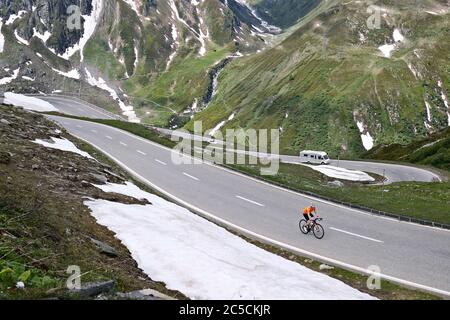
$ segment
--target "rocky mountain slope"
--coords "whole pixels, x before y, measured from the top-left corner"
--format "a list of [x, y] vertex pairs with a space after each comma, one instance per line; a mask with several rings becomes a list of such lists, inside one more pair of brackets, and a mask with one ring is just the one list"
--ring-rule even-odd
[[[0, 92], [10, 91], [76, 94], [109, 110], [125, 114], [132, 121], [140, 121], [173, 128], [183, 127], [192, 128], [192, 120], [204, 120], [204, 129], [212, 129], [224, 123], [223, 128], [278, 128], [282, 134], [281, 152], [295, 153], [304, 148], [325, 149], [333, 156], [355, 157], [378, 144], [393, 143], [405, 144], [450, 125], [449, 88], [449, 3], [445, 0], [368, 1], [318, 0], [191, 0], [0, 0], [1, 33], [0, 40]], [[74, 5], [80, 4], [81, 28], [71, 30]]]
[[[87, 198], [102, 199], [119, 203], [134, 204], [148, 204], [134, 198], [103, 192], [92, 184], [123, 183], [129, 179], [128, 175], [91, 147], [77, 140], [57, 125], [40, 115], [12, 107], [0, 105], [0, 299], [20, 299], [67, 298], [71, 296], [66, 289], [66, 281], [70, 275], [66, 271], [69, 266], [78, 265], [83, 273], [82, 286], [87, 288], [89, 283], [97, 283], [90, 289], [91, 293], [100, 290], [111, 291], [111, 282], [106, 285], [105, 281], [114, 281], [116, 292], [126, 292], [151, 288], [174, 297], [183, 298], [181, 294], [165, 289], [163, 284], [153, 281], [140, 270], [127, 249], [108, 229], [97, 224], [85, 202]], [[44, 147], [36, 142], [52, 142], [52, 139], [68, 139], [91, 154], [95, 159], [84, 157], [74, 153]], [[87, 289], [81, 293], [85, 299], [90, 295]], [[113, 293], [109, 298], [116, 298]]]
[[449, 54], [450, 4], [446, 1], [329, 1], [323, 2], [297, 24], [295, 31], [281, 43], [261, 53], [232, 61], [220, 75], [217, 94], [208, 108], [194, 119], [208, 123], [207, 128], [212, 128], [223, 121], [232, 118], [223, 128], [239, 127], [279, 128], [282, 136], [282, 151], [295, 154], [301, 149], [325, 149], [333, 156], [357, 156], [377, 144], [390, 143], [406, 144], [419, 137], [423, 137], [450, 125], [450, 112], [448, 97], [450, 91]]
[[[132, 122], [142, 118], [152, 118], [164, 126], [173, 115], [193, 105], [195, 101], [201, 102], [212, 83], [210, 74], [215, 66], [230, 55], [240, 55], [258, 50], [268, 44], [272, 37], [279, 29], [269, 25], [256, 16], [248, 6], [238, 1], [208, 0], [195, 1], [177, 0], [63, 0], [1, 0], [0, 16], [3, 20], [1, 29], [4, 45], [0, 53], [0, 79], [3, 78], [2, 91], [13, 89], [29, 92], [68, 92], [80, 94], [88, 99], [99, 96], [112, 98]], [[110, 109], [114, 109], [114, 104], [110, 102]], [[77, 20], [78, 13], [83, 17]]]

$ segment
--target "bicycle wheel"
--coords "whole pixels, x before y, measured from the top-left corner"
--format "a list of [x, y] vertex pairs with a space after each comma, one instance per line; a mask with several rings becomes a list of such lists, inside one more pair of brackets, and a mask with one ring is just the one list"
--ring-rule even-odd
[[299, 224], [300, 231], [304, 234], [307, 234], [311, 231], [309, 230], [305, 227], [307, 223], [308, 222], [304, 219], [302, 219]]
[[313, 227], [313, 232], [314, 236], [318, 239], [322, 239], [324, 237], [325, 231], [324, 233], [324, 228], [319, 224], [315, 224], [314, 229]]

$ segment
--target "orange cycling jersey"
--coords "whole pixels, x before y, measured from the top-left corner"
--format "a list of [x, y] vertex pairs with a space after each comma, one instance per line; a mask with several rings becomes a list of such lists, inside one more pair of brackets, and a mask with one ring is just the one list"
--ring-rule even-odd
[[306, 214], [304, 215], [309, 214], [309, 215], [311, 214], [316, 211], [315, 210], [315, 209], [311, 207], [307, 207], [306, 209], [305, 207], [303, 214]]

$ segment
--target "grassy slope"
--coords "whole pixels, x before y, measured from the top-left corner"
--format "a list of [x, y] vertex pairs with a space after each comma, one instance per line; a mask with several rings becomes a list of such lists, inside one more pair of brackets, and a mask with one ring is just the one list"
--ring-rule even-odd
[[[191, 106], [195, 98], [201, 100], [209, 84], [208, 72], [209, 68], [227, 56], [231, 51], [231, 47], [218, 47], [211, 44], [211, 50], [203, 57], [198, 57], [196, 53], [190, 52], [184, 57], [176, 58], [168, 71], [162, 73], [152, 80], [148, 79], [141, 73], [136, 75], [126, 82], [124, 87], [131, 96], [139, 98], [134, 101], [137, 105], [142, 104], [139, 110], [139, 115], [147, 117], [147, 122], [157, 125], [166, 125], [173, 112], [167, 108], [180, 112]], [[156, 103], [149, 103], [146, 99]]]
[[417, 164], [430, 165], [445, 170], [450, 171], [450, 128], [439, 132], [438, 132], [425, 139], [422, 139], [405, 146], [397, 144], [387, 145], [381, 145], [374, 149], [364, 155], [364, 158], [381, 160], [404, 161]]
[[[278, 46], [257, 55], [236, 60], [221, 74], [218, 94], [207, 110], [198, 115], [195, 119], [204, 121], [206, 127], [212, 128], [234, 111], [238, 111], [234, 120], [228, 123], [226, 127], [283, 128], [281, 149], [285, 153], [294, 153], [303, 148], [326, 149], [331, 155], [352, 156], [359, 155], [364, 152], [353, 112], [368, 125], [369, 132], [376, 138], [376, 143], [409, 143], [417, 136], [423, 136], [427, 133], [423, 123], [426, 117], [424, 97], [432, 104], [433, 127], [438, 128], [446, 126], [447, 116], [437, 85], [437, 79], [442, 79], [445, 88], [449, 88], [449, 77], [445, 69], [448, 64], [448, 57], [444, 54], [450, 50], [449, 43], [445, 39], [449, 23], [445, 18], [422, 13], [417, 14], [414, 4], [408, 1], [399, 15], [393, 15], [391, 27], [384, 23], [382, 30], [368, 30], [365, 26], [367, 5], [351, 3], [345, 6], [321, 7], [315, 19], [309, 17], [307, 22], [299, 24], [300, 28]], [[394, 26], [402, 26], [402, 30], [409, 42], [395, 52], [392, 59], [381, 57], [377, 47], [392, 37]], [[422, 78], [417, 80], [407, 66], [407, 61], [421, 72]], [[359, 42], [359, 32], [365, 33], [366, 40], [363, 44]], [[420, 59], [416, 57], [414, 50], [420, 53]], [[393, 6], [393, 1], [384, 1]]]
[[[97, 30], [96, 35], [88, 44], [85, 50], [86, 62], [97, 69], [109, 80], [124, 80], [125, 70], [131, 78], [122, 82], [122, 87], [130, 97], [138, 115], [145, 122], [163, 126], [167, 125], [174, 112], [179, 113], [192, 105], [194, 99], [201, 100], [209, 84], [208, 72], [211, 67], [235, 50], [232, 34], [233, 13], [228, 10], [224, 10], [225, 16], [221, 12], [221, 3], [217, 0], [203, 2], [200, 7], [203, 11], [208, 13], [204, 22], [208, 25], [210, 36], [207, 55], [201, 58], [198, 54], [200, 43], [193, 39], [192, 35], [182, 23], [177, 23], [178, 37], [177, 55], [167, 71], [166, 64], [175, 47], [171, 47], [172, 24], [167, 21], [166, 16], [171, 16], [172, 12], [166, 3], [159, 7], [160, 14], [152, 13], [147, 20], [139, 20], [135, 12], [121, 0], [116, 4], [118, 9], [114, 9], [107, 21]], [[182, 18], [191, 22], [196, 16], [180, 7], [179, 11]], [[139, 48], [139, 64], [134, 68], [135, 55], [134, 48], [137, 44]], [[118, 45], [116, 54], [110, 50], [107, 39]], [[119, 62], [119, 58], [123, 58], [123, 64]]]
[[[167, 292], [162, 283], [155, 283], [139, 270], [127, 249], [115, 238], [113, 233], [98, 225], [83, 202], [89, 197], [135, 204], [132, 199], [116, 195], [103, 194], [94, 188], [82, 186], [82, 179], [93, 183], [91, 174], [104, 174], [104, 168], [126, 178], [125, 173], [106, 158], [89, 146], [63, 133], [64, 137], [68, 138], [97, 158], [100, 162], [89, 161], [74, 154], [55, 150], [42, 152], [43, 148], [29, 141], [38, 138], [46, 139], [58, 127], [40, 116], [18, 110], [12, 111], [10, 107], [0, 106], [0, 114], [13, 124], [0, 129], [4, 133], [0, 137], [0, 298], [12, 299], [58, 297], [67, 297], [64, 290], [67, 277], [66, 270], [69, 265], [78, 265], [83, 273], [82, 282], [115, 280], [117, 291], [127, 291], [151, 288], [176, 296], [175, 292]], [[117, 253], [116, 257], [107, 256], [97, 250], [90, 237], [113, 246]], [[16, 281], [23, 281], [26, 286], [25, 290], [14, 289]], [[11, 161], [5, 161], [8, 151], [12, 154]], [[116, 179], [113, 175], [109, 179]]]

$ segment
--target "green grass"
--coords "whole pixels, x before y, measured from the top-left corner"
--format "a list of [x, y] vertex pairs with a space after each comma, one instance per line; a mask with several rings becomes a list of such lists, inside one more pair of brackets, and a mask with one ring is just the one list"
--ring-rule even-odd
[[[161, 126], [166, 126], [173, 112], [168, 111], [169, 108], [179, 112], [192, 105], [195, 98], [201, 101], [209, 83], [209, 79], [207, 75], [208, 70], [218, 62], [226, 57], [232, 50], [231, 46], [221, 47], [211, 44], [207, 55], [203, 57], [198, 57], [196, 53], [180, 50], [168, 71], [162, 73], [152, 80], [147, 79], [147, 75], [141, 74], [141, 70], [133, 77], [124, 83], [124, 87], [129, 95], [137, 98], [133, 101], [140, 109], [140, 114], [146, 118], [145, 122]], [[149, 102], [145, 100], [153, 101], [154, 103]]]
[[401, 161], [424, 165], [428, 165], [445, 170], [450, 171], [450, 128], [433, 134], [429, 137], [414, 142], [408, 145], [390, 144], [392, 145], [382, 145], [377, 147], [364, 155], [365, 158], [369, 159]]
[[297, 165], [281, 163], [279, 173], [274, 176], [260, 176], [260, 166], [232, 166], [232, 168], [241, 172], [303, 192], [310, 192], [339, 201], [355, 204], [382, 211], [414, 218], [437, 222], [439, 223], [450, 224], [450, 182], [440, 183], [428, 183], [410, 182], [396, 183], [384, 186], [372, 185], [362, 185], [358, 183], [354, 183], [344, 182], [345, 186], [341, 188], [329, 186], [328, 182], [335, 180], [326, 177], [308, 168]]
[[87, 63], [96, 66], [102, 74], [107, 76], [107, 79], [112, 80], [119, 80], [124, 78], [126, 70], [124, 66], [118, 62], [114, 55], [110, 50], [107, 42], [99, 37], [95, 37], [90, 40], [84, 50], [84, 55]]
[[[70, 153], [54, 151], [50, 152], [40, 152], [42, 148], [30, 142], [35, 138], [46, 138], [50, 129], [58, 129], [55, 124], [38, 115], [6, 106], [0, 106], [0, 113], [15, 125], [2, 130], [7, 133], [0, 136], [0, 173], [5, 179], [0, 179], [0, 299], [34, 299], [51, 298], [76, 299], [77, 297], [67, 296], [66, 281], [69, 276], [66, 272], [68, 266], [77, 265], [82, 270], [82, 283], [110, 280], [115, 280], [117, 292], [127, 292], [147, 288], [151, 288], [174, 297], [185, 298], [182, 294], [167, 289], [163, 283], [153, 281], [138, 269], [128, 250], [114, 236], [108, 229], [97, 224], [90, 211], [84, 204], [87, 198], [103, 199], [121, 202], [125, 200], [115, 197], [111, 198], [97, 190], [82, 185], [81, 180], [90, 181], [90, 175], [108, 171], [127, 180], [134, 181], [127, 173], [91, 146], [63, 132], [62, 136], [73, 141], [81, 149], [87, 151], [99, 161], [93, 162]], [[117, 256], [113, 257], [101, 253], [92, 242], [91, 237], [110, 245], [116, 250]], [[14, 288], [17, 281], [24, 281], [25, 289]], [[19, 132], [27, 132], [32, 136], [21, 136]], [[8, 152], [14, 155], [7, 158]]]
[[[46, 258], [51, 257], [52, 253], [49, 249], [42, 245], [44, 239], [35, 239], [31, 241], [25, 237], [19, 236], [26, 232], [30, 232], [30, 228], [25, 227], [22, 219], [17, 219], [17, 217], [23, 217], [28, 214], [22, 210], [18, 211], [12, 208], [4, 201], [3, 195], [0, 199], [0, 300], [3, 295], [2, 292], [15, 288], [16, 283], [20, 281], [24, 283], [26, 288], [32, 289], [31, 295], [39, 294], [47, 290], [61, 285], [60, 275], [55, 274], [54, 272], [39, 268], [39, 264], [46, 265]], [[25, 217], [26, 222], [30, 217]], [[16, 293], [20, 290], [13, 289]]]
[[[355, 119], [364, 120], [377, 145], [396, 143], [404, 145], [428, 134], [424, 124], [426, 116], [424, 96], [431, 105], [433, 117], [432, 125], [436, 130], [447, 126], [446, 112], [436, 80], [441, 79], [446, 93], [449, 87], [448, 58], [441, 53], [449, 51], [449, 42], [444, 40], [449, 24], [440, 17], [432, 17], [424, 13], [417, 14], [416, 6], [409, 2], [403, 5], [393, 1], [384, 1], [388, 5], [402, 7], [398, 20], [399, 25], [404, 25], [409, 42], [395, 52], [391, 60], [381, 57], [377, 47], [392, 36], [392, 28], [383, 23], [381, 29], [368, 31], [366, 26], [368, 2], [354, 3], [333, 7], [338, 1], [332, 1], [315, 11], [316, 17], [303, 23], [280, 44], [261, 53], [235, 60], [221, 73], [217, 95], [207, 109], [196, 116], [194, 120], [203, 120], [205, 129], [211, 128], [228, 117], [233, 112], [237, 112], [234, 120], [227, 123], [225, 128], [255, 128], [274, 129], [283, 128], [281, 139], [281, 151], [286, 154], [297, 153], [302, 149], [323, 149], [334, 157], [358, 157], [365, 153]], [[423, 79], [415, 78], [407, 64], [411, 64], [422, 71]], [[365, 44], [359, 41], [359, 32], [367, 32]], [[419, 59], [415, 54], [417, 50], [427, 52]], [[255, 1], [262, 5], [267, 5], [266, 1]], [[329, 42], [324, 44], [325, 37]]]

